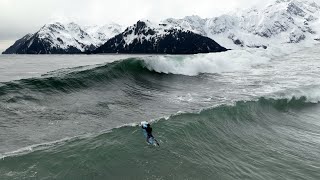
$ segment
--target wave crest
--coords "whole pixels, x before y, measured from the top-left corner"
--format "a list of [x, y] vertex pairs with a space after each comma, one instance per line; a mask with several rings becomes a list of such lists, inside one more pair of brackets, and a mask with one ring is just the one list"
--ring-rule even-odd
[[186, 56], [156, 56], [145, 58], [144, 57], [143, 62], [148, 69], [159, 73], [174, 74], [193, 76], [203, 73], [219, 73], [237, 71], [246, 69], [256, 65], [268, 62], [271, 59], [258, 53], [252, 53], [248, 51], [240, 50], [235, 50], [219, 53], [205, 54], [201, 54]]

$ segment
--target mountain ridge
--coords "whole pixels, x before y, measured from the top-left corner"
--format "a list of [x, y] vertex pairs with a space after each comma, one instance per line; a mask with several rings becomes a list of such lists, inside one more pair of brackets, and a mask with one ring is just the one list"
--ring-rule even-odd
[[227, 49], [221, 46], [213, 40], [209, 38], [181, 28], [168, 25], [164, 24], [154, 24], [149, 21], [139, 21], [132, 26], [127, 27], [125, 31], [119, 34], [112, 38], [103, 45], [98, 48], [90, 53], [131, 53], [174, 54], [191, 54], [202, 53], [217, 52], [226, 51]]
[[320, 35], [320, 22], [318, 17], [320, 17], [320, 6], [313, 1], [299, 0], [277, 0], [277, 1], [261, 8], [253, 7], [245, 10], [222, 15], [214, 18], [207, 18], [203, 19], [197, 16], [190, 16], [180, 19], [169, 18], [161, 22], [173, 24], [216, 40], [220, 44], [228, 48], [251, 47], [267, 47], [274, 44], [291, 43], [298, 43], [304, 40], [310, 40], [319, 39]]
[[[319, 42], [320, 36], [320, 6], [316, 3], [312, 1], [302, 0], [277, 0], [266, 6], [258, 8], [254, 7], [248, 9], [227, 14], [212, 18], [202, 18], [195, 15], [191, 16], [187, 16], [181, 19], [169, 18], [164, 20], [159, 23], [148, 23], [149, 26], [160, 25], [165, 25], [183, 32], [189, 31], [210, 38], [219, 44], [229, 49], [248, 48], [267, 48], [271, 46], [289, 43], [312, 43]], [[51, 39], [50, 32], [42, 35], [42, 39], [48, 39], [49, 45], [58, 50], [65, 50], [69, 53], [74, 53], [88, 52], [98, 48], [109, 40], [124, 32], [121, 25], [106, 25], [105, 29], [99, 30], [99, 27], [82, 27], [78, 26], [74, 23], [69, 23], [64, 29], [71, 29], [77, 36], [71, 35], [71, 39], [66, 37], [62, 38], [55, 36]], [[16, 46], [29, 39], [25, 36], [4, 52], [11, 53], [18, 49]], [[124, 39], [128, 45], [128, 41], [133, 40], [133, 36], [126, 36]], [[44, 53], [50, 50], [50, 49], [44, 49], [39, 52]], [[60, 24], [56, 23], [56, 29], [59, 29]], [[23, 53], [29, 51], [22, 51]], [[147, 39], [146, 35], [144, 38]]]
[[122, 31], [122, 26], [115, 24], [110, 24], [102, 26], [90, 26], [82, 27], [74, 22], [66, 23], [55, 22], [46, 24], [42, 27], [30, 37], [26, 38], [27, 35], [22, 38], [18, 40], [11, 46], [2, 53], [5, 54], [65, 54], [69, 54], [80, 53], [88, 50], [92, 50], [105, 43], [108, 39]]

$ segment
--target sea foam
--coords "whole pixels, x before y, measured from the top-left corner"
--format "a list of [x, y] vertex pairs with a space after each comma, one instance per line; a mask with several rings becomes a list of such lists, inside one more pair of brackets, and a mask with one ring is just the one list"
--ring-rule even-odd
[[266, 63], [271, 59], [266, 56], [262, 56], [258, 49], [256, 52], [252, 52], [245, 50], [231, 50], [231, 51], [219, 53], [201, 54], [185, 56], [154, 56], [143, 58], [146, 68], [160, 73], [173, 74], [179, 74], [183, 75], [194, 76], [203, 73], [217, 73], [230, 72], [242, 70], [246, 69], [258, 64]]

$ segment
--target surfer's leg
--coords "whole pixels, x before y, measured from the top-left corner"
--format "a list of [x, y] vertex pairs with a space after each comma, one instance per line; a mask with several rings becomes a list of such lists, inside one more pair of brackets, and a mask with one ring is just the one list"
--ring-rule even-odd
[[146, 141], [148, 141], [146, 142], [150, 144], [149, 139], [150, 139], [150, 135], [147, 135]]

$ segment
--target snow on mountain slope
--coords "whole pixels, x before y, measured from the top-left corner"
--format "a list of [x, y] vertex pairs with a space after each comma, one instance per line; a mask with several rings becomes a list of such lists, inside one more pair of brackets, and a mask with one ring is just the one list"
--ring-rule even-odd
[[82, 51], [89, 49], [92, 44], [92, 39], [89, 34], [84, 31], [80, 26], [74, 23], [62, 24], [57, 22], [55, 23], [47, 24], [42, 27], [37, 33], [38, 34], [38, 38], [50, 42], [51, 47], [66, 49], [71, 46], [76, 48]]
[[[145, 21], [138, 21], [135, 25], [131, 26], [128, 27], [124, 32], [124, 37], [125, 45], [127, 46], [135, 42], [134, 41], [134, 40], [138, 40], [139, 42], [143, 43], [143, 41], [148, 41], [152, 39], [156, 40], [171, 33], [173, 33], [169, 31], [174, 27], [163, 24], [159, 24], [153, 23], [147, 20], [143, 20]], [[176, 28], [179, 30], [187, 31], [179, 27]]]
[[320, 6], [314, 2], [305, 0], [278, 0], [273, 3], [263, 8], [253, 8], [246, 10], [209, 19], [202, 19], [197, 16], [189, 16], [182, 19], [167, 19], [162, 22], [165, 23], [184, 28], [211, 38], [227, 48], [250, 47], [264, 47], [286, 43], [296, 43], [305, 42], [312, 43], [320, 37], [320, 23], [319, 19], [320, 15]]
[[74, 53], [78, 53], [83, 52], [88, 50], [92, 50], [98, 47], [104, 43], [109, 39], [120, 32], [121, 32], [122, 28], [119, 24], [111, 24], [103, 26], [89, 26], [83, 27], [73, 22], [64, 24], [57, 22], [54, 23], [50, 23], [45, 25], [38, 31], [32, 35], [27, 35], [20, 39], [13, 45], [3, 53], [6, 54], [16, 53], [21, 54], [55, 54]]
[[114, 23], [113, 23], [102, 26], [95, 25], [93, 26], [85, 26], [84, 29], [92, 38], [93, 41], [96, 46], [99, 46], [103, 44], [108, 40], [116, 35], [121, 33], [124, 30], [122, 26], [118, 24]]
[[167, 19], [162, 23], [170, 25], [174, 27], [180, 27], [186, 30], [193, 31], [191, 32], [197, 33], [203, 35], [207, 35], [206, 30], [205, 32], [206, 20], [208, 19], [202, 19], [201, 17], [194, 15], [192, 16], [186, 16], [185, 18], [181, 19], [177, 19], [171, 18]]
[[52, 46], [58, 46], [63, 49], [67, 48], [68, 46], [72, 46], [82, 51], [88, 50], [99, 46], [115, 35], [121, 32], [122, 27], [117, 24], [110, 24], [102, 26], [87, 26], [83, 28], [77, 24], [73, 23], [64, 24], [58, 23], [54, 23], [52, 24], [48, 24], [42, 27], [38, 33], [40, 34], [40, 38], [52, 40]]
[[192, 32], [181, 27], [164, 24], [151, 23], [150, 21], [146, 20], [142, 21], [139, 21], [135, 24], [133, 26], [129, 26], [125, 31], [117, 35], [109, 40], [103, 45], [90, 53], [140, 53], [173, 54], [191, 54], [202, 53], [215, 52], [226, 51], [226, 49], [218, 44], [213, 40], [209, 38]]

